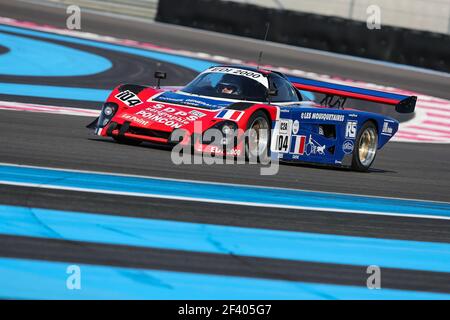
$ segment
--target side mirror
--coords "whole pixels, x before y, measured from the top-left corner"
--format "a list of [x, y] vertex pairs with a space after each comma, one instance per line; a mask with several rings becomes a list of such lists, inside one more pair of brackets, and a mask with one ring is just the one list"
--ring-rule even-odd
[[154, 74], [154, 77], [157, 79], [166, 79], [167, 77], [167, 73], [158, 71], [157, 70]]
[[271, 97], [277, 96], [278, 94], [278, 90], [276, 89], [269, 88], [267, 92], [267, 99], [269, 104], [271, 104]]
[[167, 73], [158, 71], [157, 70], [154, 74], [154, 78], [158, 79], [157, 80], [157, 89], [160, 89], [160, 83], [162, 79], [166, 79], [167, 77]]

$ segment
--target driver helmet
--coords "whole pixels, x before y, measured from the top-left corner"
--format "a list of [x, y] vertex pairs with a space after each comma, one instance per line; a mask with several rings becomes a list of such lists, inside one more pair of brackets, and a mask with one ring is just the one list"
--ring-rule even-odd
[[225, 94], [234, 95], [238, 95], [240, 92], [240, 87], [236, 80], [236, 76], [225, 74], [217, 85], [217, 89], [218, 93]]

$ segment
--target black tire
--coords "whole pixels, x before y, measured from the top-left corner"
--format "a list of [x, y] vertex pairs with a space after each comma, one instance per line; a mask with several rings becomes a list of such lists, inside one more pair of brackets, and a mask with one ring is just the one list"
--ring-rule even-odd
[[378, 148], [378, 134], [376, 125], [372, 121], [368, 121], [363, 125], [359, 131], [355, 140], [355, 144], [352, 156], [352, 169], [356, 171], [364, 172], [368, 171], [371, 166], [375, 160]]
[[141, 144], [142, 142], [143, 141], [132, 139], [131, 139], [123, 137], [113, 137], [114, 140], [120, 144], [130, 145], [133, 146], [137, 146]]
[[[247, 161], [255, 159], [255, 156], [257, 157], [257, 162], [261, 163], [267, 163], [270, 156], [271, 132], [271, 122], [269, 118], [265, 112], [261, 110], [258, 110], [252, 114], [248, 121], [246, 129], [245, 144], [244, 148], [246, 162]], [[250, 138], [248, 134], [249, 130], [254, 126], [257, 121], [265, 122], [267, 125], [267, 140], [265, 148], [258, 153], [257, 152], [250, 153]], [[256, 155], [252, 154], [257, 153]]]

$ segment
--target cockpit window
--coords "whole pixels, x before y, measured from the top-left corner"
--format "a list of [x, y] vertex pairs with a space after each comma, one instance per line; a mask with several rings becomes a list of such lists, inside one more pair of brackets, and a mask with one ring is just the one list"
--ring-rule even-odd
[[267, 88], [260, 82], [248, 76], [227, 73], [215, 72], [207, 72], [201, 74], [185, 87], [182, 91], [188, 93], [199, 95], [214, 97], [231, 99], [263, 102], [267, 102]]
[[293, 87], [289, 82], [289, 81], [280, 76], [276, 74], [272, 74], [270, 78], [271, 86], [273, 89], [277, 90], [277, 94], [272, 97], [271, 101], [276, 103], [277, 102], [281, 103], [284, 102], [294, 102], [301, 101], [299, 95]]

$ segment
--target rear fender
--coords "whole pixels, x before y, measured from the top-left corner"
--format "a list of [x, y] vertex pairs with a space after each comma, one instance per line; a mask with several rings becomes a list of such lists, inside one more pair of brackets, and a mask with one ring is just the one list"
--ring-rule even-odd
[[392, 139], [397, 132], [399, 128], [399, 122], [396, 120], [392, 118], [388, 117], [380, 117], [377, 119], [371, 119], [376, 125], [377, 126], [378, 138], [378, 149], [381, 149], [388, 142]]

